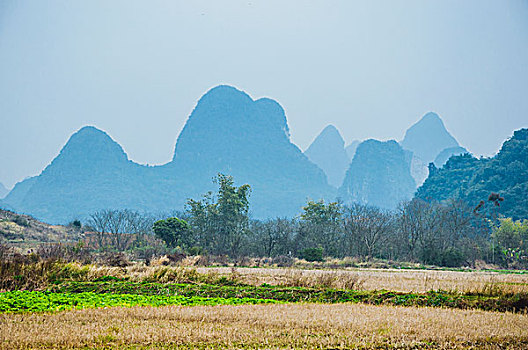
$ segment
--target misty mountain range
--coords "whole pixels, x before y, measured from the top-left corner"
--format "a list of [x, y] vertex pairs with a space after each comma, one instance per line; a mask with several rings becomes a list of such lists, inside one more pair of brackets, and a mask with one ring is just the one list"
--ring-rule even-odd
[[103, 131], [91, 126], [84, 127], [72, 135], [57, 157], [38, 175], [18, 183], [2, 202], [3, 206], [52, 223], [64, 223], [77, 218], [83, 218], [101, 208], [126, 208], [152, 212], [157, 211], [182, 210], [188, 198], [197, 198], [216, 187], [211, 180], [218, 172], [233, 175], [236, 184], [249, 183], [252, 188], [251, 201], [252, 213], [255, 218], [295, 216], [308, 199], [334, 200], [339, 197], [344, 203], [358, 202], [392, 209], [401, 201], [411, 199], [417, 188], [427, 178], [427, 166], [431, 161], [440, 166], [452, 155], [466, 152], [446, 129], [440, 117], [434, 113], [429, 113], [408, 129], [402, 142], [369, 140], [353, 141], [348, 147], [335, 126], [327, 126], [304, 153], [292, 143], [284, 110], [276, 101], [266, 98], [254, 100], [247, 94], [233, 87], [223, 85], [213, 88], [201, 97], [178, 137], [172, 161], [161, 166], [144, 166], [131, 161], [120, 145]]

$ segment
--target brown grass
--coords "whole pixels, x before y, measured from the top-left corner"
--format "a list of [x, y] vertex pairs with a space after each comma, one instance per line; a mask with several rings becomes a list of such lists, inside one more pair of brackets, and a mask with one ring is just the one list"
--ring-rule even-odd
[[440, 349], [463, 348], [517, 349], [528, 348], [528, 315], [459, 310], [378, 306], [356, 304], [288, 304], [280, 305], [208, 306], [201, 307], [121, 308], [70, 311], [54, 314], [0, 315], [0, 349], [53, 348], [127, 348], [243, 348], [248, 349], [259, 348], [381, 348], [418, 349], [429, 348]]
[[[372, 269], [326, 270], [309, 270], [266, 268], [237, 268], [236, 270], [239, 278], [242, 282], [257, 285], [264, 283], [275, 285], [293, 285], [295, 280], [299, 280], [301, 285], [312, 286], [318, 285], [318, 281], [335, 280], [328, 286], [340, 289], [343, 285], [352, 284], [356, 288], [367, 290], [389, 290], [407, 292], [426, 292], [432, 290], [442, 290], [465, 293], [472, 292], [489, 294], [500, 293], [511, 293], [528, 292], [528, 275], [516, 274], [500, 274], [496, 272], [483, 271], [461, 272], [456, 271], [404, 270], [392, 269], [388, 270]], [[197, 271], [201, 273], [217, 273], [221, 275], [230, 275], [232, 268], [198, 268]]]

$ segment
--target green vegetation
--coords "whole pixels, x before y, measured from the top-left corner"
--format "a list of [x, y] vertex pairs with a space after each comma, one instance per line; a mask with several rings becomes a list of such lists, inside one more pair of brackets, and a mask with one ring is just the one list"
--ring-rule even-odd
[[154, 223], [152, 228], [156, 236], [161, 239], [170, 247], [174, 248], [178, 246], [182, 246], [187, 245], [191, 242], [189, 242], [191, 228], [189, 224], [185, 221], [175, 217], [171, 217], [164, 220], [159, 220]]
[[[427, 180], [417, 191], [416, 197], [425, 200], [443, 201], [449, 199], [457, 199], [467, 201], [479, 214], [494, 218], [501, 215], [515, 219], [528, 218], [528, 129], [521, 129], [514, 132], [513, 136], [505, 142], [497, 155], [491, 158], [484, 158], [478, 159], [468, 154], [451, 157], [442, 168], [436, 169], [432, 164], [432, 170]], [[503, 201], [499, 202], [490, 197], [491, 193], [499, 193]]]
[[[0, 312], [51, 311], [80, 308], [145, 305], [155, 306], [168, 305], [191, 305], [246, 304], [280, 302], [296, 303], [300, 302], [321, 303], [357, 303], [417, 306], [433, 306], [453, 308], [527, 312], [528, 308], [528, 294], [521, 290], [494, 288], [477, 289], [466, 292], [448, 291], [431, 291], [420, 293], [379, 290], [356, 290], [359, 280], [343, 275], [328, 275], [309, 281], [299, 274], [293, 273], [276, 286], [266, 284], [256, 285], [247, 285], [235, 269], [228, 276], [215, 273], [199, 273], [193, 268], [162, 266], [155, 267], [137, 266], [123, 268], [66, 263], [56, 260], [42, 260], [36, 255], [9, 255], [4, 252], [0, 265], [0, 290], [8, 290], [0, 295]], [[337, 278], [340, 283], [341, 289], [335, 289]]]
[[278, 301], [250, 298], [226, 298], [193, 296], [171, 295], [159, 295], [127, 294], [104, 293], [82, 292], [71, 293], [65, 292], [60, 293], [52, 292], [28, 291], [14, 291], [8, 292], [0, 293], [0, 312], [39, 312], [60, 311], [64, 310], [106, 307], [156, 306], [179, 305], [187, 306], [202, 305], [235, 305], [244, 304], [275, 303]]
[[516, 267], [525, 266], [528, 259], [528, 220], [522, 220], [515, 221], [510, 218], [505, 218], [503, 219], [499, 219], [499, 225], [493, 228], [492, 238], [495, 246], [500, 252], [499, 258], [502, 260], [503, 264]]
[[286, 302], [291, 303], [305, 302], [316, 303], [362, 303], [378, 305], [425, 306], [467, 309], [479, 309], [493, 311], [503, 311], [526, 312], [528, 308], [528, 295], [523, 293], [488, 295], [473, 293], [460, 293], [444, 291], [432, 291], [425, 293], [410, 293], [381, 290], [373, 291], [338, 290], [321, 287], [317, 288], [289, 287], [264, 285], [260, 286], [238, 285], [220, 285], [179, 283], [181, 284], [120, 281], [85, 282], [71, 281], [52, 286], [46, 292], [37, 292], [19, 291], [0, 293], [0, 312], [47, 311], [64, 310], [74, 308], [85, 308], [119, 306], [209, 305], [227, 304], [225, 305]]
[[234, 186], [234, 182], [233, 177], [221, 174], [218, 174], [214, 181], [219, 186], [217, 196], [215, 201], [211, 193], [206, 194], [201, 200], [196, 200], [190, 199], [188, 202], [188, 210], [191, 216], [190, 221], [195, 234], [197, 244], [204, 249], [216, 255], [222, 255], [226, 254], [233, 257], [238, 257], [241, 253], [245, 237], [249, 234], [249, 198], [251, 187], [246, 184], [239, 187]]

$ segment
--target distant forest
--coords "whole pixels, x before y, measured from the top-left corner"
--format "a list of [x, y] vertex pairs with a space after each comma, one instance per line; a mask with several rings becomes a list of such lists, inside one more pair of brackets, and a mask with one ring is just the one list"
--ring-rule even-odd
[[[265, 220], [252, 220], [249, 216], [249, 197], [252, 189], [249, 185], [235, 186], [232, 177], [219, 174], [215, 180], [219, 191], [209, 193], [198, 199], [189, 199], [186, 211], [163, 219], [140, 215], [128, 210], [104, 210], [93, 213], [83, 229], [100, 232], [101, 239], [97, 248], [101, 250], [116, 249], [126, 250], [146, 260], [160, 253], [217, 256], [224, 256], [235, 261], [250, 257], [268, 257], [280, 265], [291, 264], [294, 257], [312, 261], [322, 261], [328, 258], [354, 257], [358, 259], [382, 259], [390, 261], [406, 261], [448, 267], [475, 266], [479, 264], [490, 264], [511, 268], [528, 268], [528, 221], [514, 221], [499, 214], [499, 198], [491, 196], [478, 208], [468, 206], [466, 202], [452, 199], [440, 202], [417, 199], [401, 203], [396, 211], [387, 211], [374, 207], [360, 204], [344, 205], [338, 202], [310, 201], [304, 206], [300, 216], [292, 219], [280, 218]], [[165, 243], [165, 249], [155, 248], [150, 240], [144, 238], [153, 234]], [[120, 246], [117, 241], [104, 241], [107, 232], [111, 232], [125, 244]], [[125, 232], [137, 233], [133, 242], [122, 237]]]

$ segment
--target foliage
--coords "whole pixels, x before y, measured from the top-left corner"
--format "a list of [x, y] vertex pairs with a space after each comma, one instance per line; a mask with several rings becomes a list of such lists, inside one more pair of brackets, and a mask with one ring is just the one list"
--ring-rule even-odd
[[180, 246], [187, 246], [191, 244], [191, 228], [189, 224], [185, 221], [175, 217], [171, 217], [163, 220], [159, 220], [154, 223], [152, 229], [157, 237], [161, 239], [170, 247], [174, 248]]
[[20, 226], [27, 227], [29, 226], [29, 224], [28, 220], [24, 217], [20, 215], [16, 215], [14, 219], [14, 222]]
[[366, 291], [329, 289], [324, 287], [316, 288], [273, 286], [265, 285], [261, 286], [189, 284], [137, 283], [125, 281], [111, 281], [109, 282], [70, 282], [52, 287], [52, 291], [38, 292], [19, 291], [0, 293], [0, 312], [50, 311], [99, 307], [127, 306], [201, 305], [275, 303], [295, 303], [299, 302], [324, 303], [362, 303], [378, 305], [424, 306], [487, 310], [492, 311], [506, 311], [525, 312], [528, 308], [528, 295], [523, 293], [494, 295], [449, 292], [440, 290], [421, 293], [398, 292], [382, 290], [374, 290]]
[[510, 218], [499, 219], [499, 225], [494, 226], [492, 234], [494, 242], [498, 250], [500, 251], [505, 262], [510, 267], [528, 266], [528, 220], [519, 220], [515, 221]]
[[[528, 218], [528, 157], [528, 129], [521, 129], [514, 132], [513, 136], [505, 142], [497, 155], [491, 158], [484, 158], [478, 159], [468, 154], [460, 155], [451, 157], [443, 167], [432, 172], [428, 178], [416, 193], [416, 197], [425, 200], [443, 201], [449, 199], [454, 199], [466, 201], [479, 213], [494, 220], [500, 215], [517, 219]], [[491, 193], [499, 193], [503, 201], [490, 200]]]
[[[342, 237], [342, 223], [343, 207], [337, 202], [325, 204], [323, 200], [317, 202], [308, 201], [307, 205], [303, 207], [303, 211], [301, 215], [301, 225], [299, 230], [299, 234], [297, 238], [297, 244], [307, 247], [301, 255], [308, 261], [321, 261], [323, 253], [329, 256], [339, 256], [339, 243]], [[322, 247], [320, 254], [313, 255], [316, 251], [314, 247], [319, 245]], [[311, 253], [307, 253], [313, 260], [306, 259], [306, 249], [312, 249]]]
[[62, 293], [31, 291], [14, 291], [8, 292], [0, 293], [0, 313], [13, 312], [40, 312], [59, 311], [73, 309], [77, 309], [110, 307], [155, 306], [178, 305], [192, 306], [195, 305], [236, 305], [245, 304], [278, 303], [274, 300], [250, 298], [240, 298], [236, 297], [228, 298], [170, 295], [117, 294], [113, 293], [94, 293], [90, 292], [70, 293]]
[[249, 233], [249, 195], [251, 190], [250, 186], [246, 184], [239, 187], [235, 187], [233, 177], [222, 174], [218, 174], [214, 181], [219, 186], [216, 198], [213, 198], [212, 193], [205, 194], [201, 200], [196, 200], [190, 199], [187, 204], [189, 213], [191, 217], [190, 222], [193, 229], [196, 233], [198, 243], [205, 249], [213, 254], [220, 255], [226, 254], [232, 257], [236, 257], [240, 256], [243, 241]]
[[323, 249], [321, 248], [306, 248], [301, 251], [300, 257], [310, 262], [319, 261], [323, 261]]

